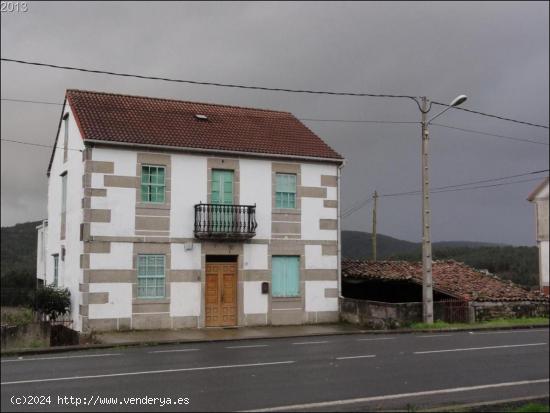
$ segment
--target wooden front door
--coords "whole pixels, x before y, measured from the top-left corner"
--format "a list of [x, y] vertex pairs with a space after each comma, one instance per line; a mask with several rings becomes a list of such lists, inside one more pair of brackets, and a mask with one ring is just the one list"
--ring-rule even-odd
[[235, 326], [237, 323], [237, 263], [233, 262], [228, 263], [223, 262], [219, 263], [206, 263], [206, 327]]

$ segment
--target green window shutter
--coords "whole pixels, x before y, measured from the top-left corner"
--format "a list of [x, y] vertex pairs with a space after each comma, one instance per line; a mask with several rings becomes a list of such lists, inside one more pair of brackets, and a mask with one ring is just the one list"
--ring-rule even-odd
[[158, 166], [142, 165], [141, 186], [141, 201], [149, 203], [165, 203], [165, 166]]
[[138, 255], [138, 298], [165, 298], [165, 255]]
[[274, 256], [272, 259], [272, 293], [273, 297], [296, 297], [300, 296], [300, 280], [299, 257], [295, 256]]
[[292, 209], [296, 208], [296, 174], [289, 174], [277, 173], [276, 176], [275, 203], [275, 208], [283, 208]]
[[233, 171], [227, 170], [212, 170], [211, 197], [211, 203], [216, 204], [224, 204], [229, 205], [233, 204]]

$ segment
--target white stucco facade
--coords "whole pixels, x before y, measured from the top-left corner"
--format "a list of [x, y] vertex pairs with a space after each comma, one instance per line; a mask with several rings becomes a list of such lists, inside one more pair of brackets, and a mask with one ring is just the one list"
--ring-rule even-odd
[[[59, 256], [57, 284], [71, 291], [73, 327], [79, 331], [167, 328], [202, 328], [207, 326], [207, 298], [206, 269], [210, 262], [232, 262], [235, 266], [235, 325], [295, 324], [334, 321], [338, 319], [338, 270], [339, 266], [338, 221], [338, 162], [248, 155], [239, 156], [216, 153], [196, 153], [180, 150], [97, 143], [85, 145], [71, 110], [67, 105], [68, 119], [62, 121], [50, 170], [48, 190], [48, 225], [38, 229], [37, 276], [50, 285], [54, 280], [54, 256]], [[232, 193], [235, 205], [252, 206], [257, 226], [254, 233], [241, 239], [204, 239], [196, 236], [196, 204], [210, 204], [212, 196], [212, 172], [217, 169], [233, 171]], [[297, 279], [299, 296], [281, 298], [272, 294], [273, 259], [277, 255], [298, 257]], [[158, 295], [150, 299], [138, 295], [140, 273], [138, 262], [142, 255], [162, 257], [162, 276], [162, 289], [155, 290]], [[165, 201], [156, 204], [142, 200], [141, 184], [143, 165], [163, 167], [165, 172]], [[295, 208], [277, 208], [275, 182], [279, 173], [296, 175]], [[66, 208], [62, 213], [62, 174], [67, 175]], [[64, 156], [65, 122], [67, 122], [69, 152]]]
[[538, 185], [528, 198], [534, 205], [535, 226], [536, 238], [539, 251], [539, 283], [541, 291], [548, 295], [550, 293], [549, 286], [549, 200], [549, 181], [547, 177], [545, 180]]

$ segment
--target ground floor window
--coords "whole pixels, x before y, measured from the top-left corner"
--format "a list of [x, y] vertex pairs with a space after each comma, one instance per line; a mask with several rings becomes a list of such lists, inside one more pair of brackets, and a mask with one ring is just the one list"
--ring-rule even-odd
[[299, 256], [272, 256], [272, 293], [273, 297], [296, 297], [300, 296], [300, 281], [299, 260]]
[[147, 255], [138, 255], [138, 290], [137, 294], [138, 298], [165, 298], [165, 255]]
[[58, 286], [59, 270], [59, 254], [54, 254], [53, 257], [54, 268], [53, 269], [53, 284], [56, 288]]

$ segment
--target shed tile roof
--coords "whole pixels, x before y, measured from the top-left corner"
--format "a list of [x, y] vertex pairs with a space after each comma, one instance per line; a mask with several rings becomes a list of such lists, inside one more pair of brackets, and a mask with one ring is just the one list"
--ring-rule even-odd
[[[92, 139], [101, 141], [229, 151], [335, 159], [342, 160], [341, 156], [290, 113], [270, 110], [247, 108], [232, 106], [98, 92], [75, 90], [67, 90], [67, 97], [78, 123], [84, 140]], [[207, 119], [200, 119], [195, 115], [205, 115]]]
[[[547, 301], [548, 298], [538, 293], [528, 291], [509, 281], [504, 281], [495, 276], [488, 275], [462, 263], [450, 260], [451, 261], [434, 261], [432, 271], [435, 290], [454, 297], [468, 301]], [[380, 261], [342, 260], [342, 275], [346, 278], [355, 278], [408, 281], [420, 284], [422, 283], [422, 264], [418, 262], [394, 261]]]

